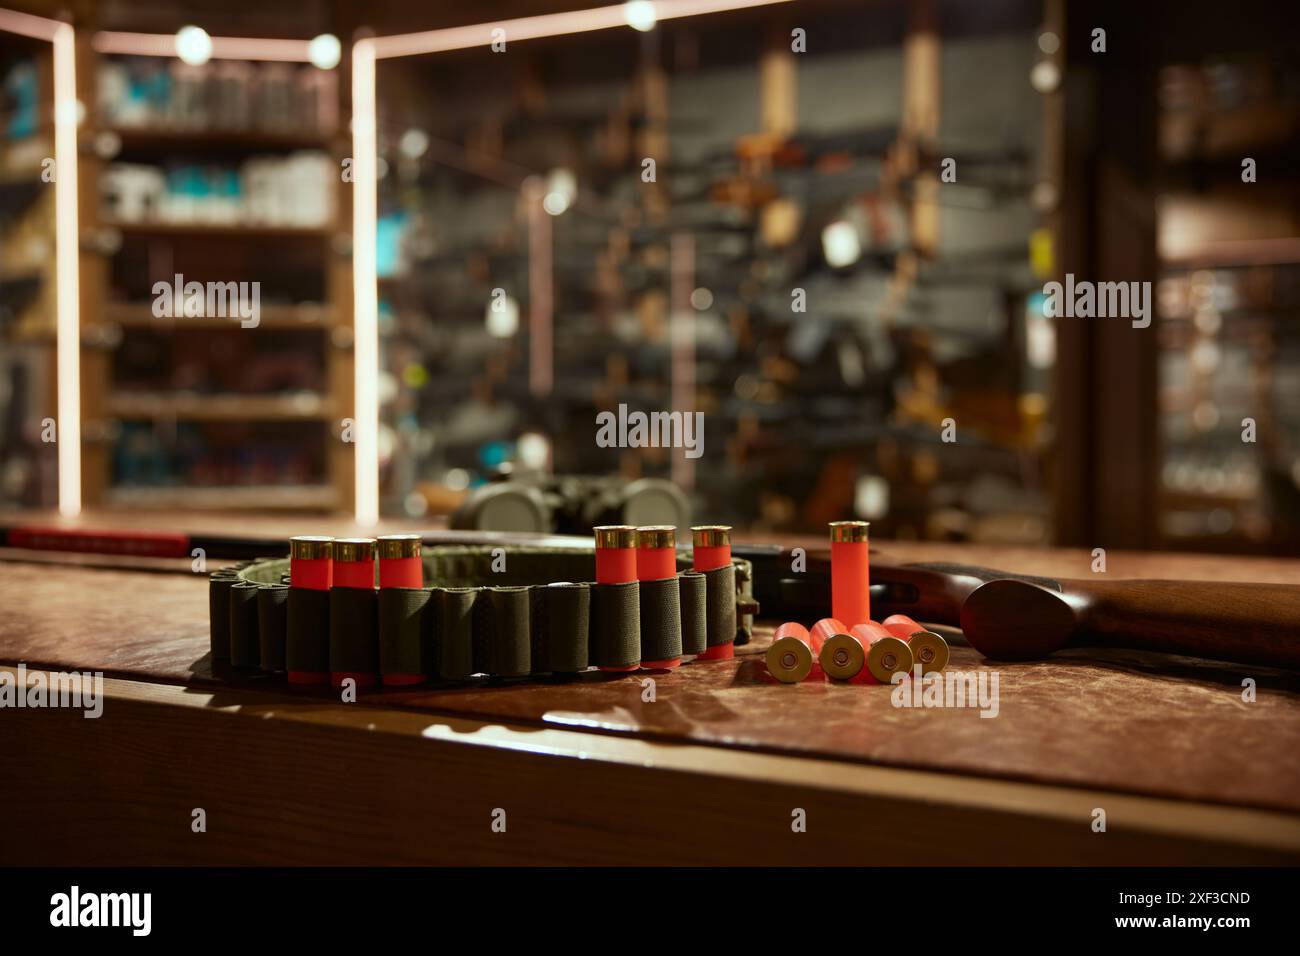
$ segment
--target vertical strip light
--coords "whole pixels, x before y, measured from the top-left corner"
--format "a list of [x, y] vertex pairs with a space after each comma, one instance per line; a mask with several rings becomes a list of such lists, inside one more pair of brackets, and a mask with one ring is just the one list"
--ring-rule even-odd
[[77, 136], [78, 106], [76, 86], [76, 48], [74, 27], [63, 22], [55, 29], [53, 39], [56, 235], [56, 331], [58, 503], [60, 513], [66, 517], [79, 515], [82, 503], [81, 486], [80, 358], [78, 180]]
[[354, 397], [355, 521], [364, 527], [377, 523], [379, 515], [379, 472], [378, 449], [379, 410], [377, 393], [379, 362], [377, 267], [377, 149], [376, 64], [374, 41], [366, 37], [355, 42], [352, 51], [353, 240], [354, 330]]

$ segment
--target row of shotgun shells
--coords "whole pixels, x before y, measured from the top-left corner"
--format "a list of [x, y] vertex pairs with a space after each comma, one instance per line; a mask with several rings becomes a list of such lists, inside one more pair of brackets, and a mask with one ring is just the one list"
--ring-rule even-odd
[[772, 677], [784, 683], [796, 683], [808, 679], [816, 663], [827, 677], [840, 680], [858, 679], [868, 683], [890, 684], [897, 673], [910, 674], [918, 666], [922, 675], [943, 670], [949, 659], [949, 647], [943, 637], [925, 628], [907, 616], [899, 614], [886, 618], [885, 622], [866, 621], [850, 628], [834, 617], [817, 621], [811, 630], [796, 622], [786, 622], [777, 628], [773, 642], [766, 654], [767, 668]]
[[[424, 588], [421, 535], [399, 534], [373, 538], [336, 538], [317, 536], [297, 536], [290, 540], [290, 587], [316, 590], [339, 588]], [[594, 529], [596, 578], [597, 584], [622, 584], [671, 580], [677, 578], [676, 531], [675, 526], [601, 526]], [[731, 567], [730, 526], [712, 525], [693, 527], [693, 571], [706, 572]], [[289, 671], [288, 680], [295, 684], [338, 684], [347, 677], [355, 678], [359, 687], [374, 686], [374, 675], [335, 672], [331, 674]], [[671, 668], [680, 665], [682, 657], [648, 660], [625, 666], [600, 666], [603, 671]], [[734, 642], [708, 646], [695, 660], [730, 659], [734, 654]]]
[[[395, 534], [376, 538], [335, 538], [324, 536], [298, 536], [290, 539], [290, 587], [327, 591], [333, 588], [423, 588], [422, 536], [415, 534]], [[314, 685], [329, 683], [338, 687], [345, 678], [355, 679], [358, 687], [369, 688], [376, 685], [375, 675], [346, 672], [321, 673], [289, 670], [288, 679], [291, 684]], [[388, 678], [393, 683], [411, 683], [415, 678], [401, 679], [402, 675], [393, 675], [400, 679]]]
[[[612, 525], [593, 528], [597, 584], [621, 584], [669, 579], [676, 576], [676, 527], [669, 525], [638, 526]], [[729, 525], [692, 526], [692, 571], [707, 572], [730, 566], [732, 561]], [[728, 659], [734, 656], [734, 642], [709, 646], [696, 660]], [[662, 660], [643, 660], [639, 667], [658, 669], [679, 666], [681, 658]], [[605, 670], [617, 670], [621, 668], [601, 668]], [[634, 670], [635, 666], [620, 670]]]
[[[317, 536], [300, 536], [290, 539], [290, 586], [325, 591], [332, 587], [355, 587], [366, 588], [381, 587], [423, 587], [422, 538], [417, 534], [396, 534], [373, 538], [336, 538]], [[378, 557], [378, 575], [376, 579], [376, 557]]]

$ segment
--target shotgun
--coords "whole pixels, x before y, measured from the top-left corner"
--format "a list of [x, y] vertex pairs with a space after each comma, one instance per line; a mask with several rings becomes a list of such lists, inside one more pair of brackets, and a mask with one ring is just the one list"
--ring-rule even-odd
[[[878, 620], [890, 613], [904, 613], [919, 620], [961, 627], [967, 642], [991, 660], [1038, 660], [1066, 647], [1120, 647], [1300, 670], [1300, 586], [1210, 581], [1146, 580], [1096, 581], [1046, 578], [960, 564], [928, 563], [897, 565], [872, 560], [872, 613]], [[755, 595], [767, 612], [821, 616], [830, 605], [829, 553], [815, 552], [808, 555], [808, 575], [780, 577], [777, 593], [764, 596], [757, 563], [755, 567]]]

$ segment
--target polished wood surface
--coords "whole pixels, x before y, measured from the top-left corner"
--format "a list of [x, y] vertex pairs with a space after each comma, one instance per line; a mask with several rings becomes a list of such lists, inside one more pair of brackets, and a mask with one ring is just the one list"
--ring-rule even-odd
[[[72, 775], [87, 773], [105, 813], [132, 836], [130, 860], [450, 861], [442, 849], [479, 861], [632, 862], [880, 862], [887, 846], [905, 862], [1273, 862], [1300, 856], [1300, 680], [1294, 672], [1122, 649], [1069, 650], [1043, 661], [995, 664], [957, 644], [948, 672], [999, 677], [998, 716], [982, 719], [977, 708], [897, 708], [887, 687], [771, 682], [760, 662], [771, 624], [735, 660], [620, 678], [591, 673], [570, 681], [479, 682], [362, 696], [358, 704], [294, 693], [268, 678], [217, 683], [209, 669], [206, 581], [185, 562], [151, 561], [129, 568], [118, 560], [10, 553], [0, 554], [0, 664], [103, 670], [119, 677], [98, 722], [64, 711], [16, 711], [1, 715], [17, 736], [23, 782], [0, 799], [25, 818], [73, 835], [109, 860], [128, 844], [94, 839], [78, 821]], [[891, 561], [945, 561], [988, 565], [1027, 574], [1079, 577], [1090, 572], [1091, 553], [880, 542], [872, 547]], [[1111, 553], [1106, 579], [1166, 576], [1300, 583], [1300, 562]], [[191, 790], [210, 794], [239, 827], [200, 846], [188, 840], [188, 810], [180, 833], [147, 833], [155, 814], [170, 815]], [[526, 818], [557, 827], [505, 851], [470, 826], [505, 791]], [[932, 826], [950, 843], [923, 851], [881, 838], [862, 822], [882, 813], [919, 833]], [[288, 519], [273, 523], [149, 524], [150, 528], [286, 534], [343, 529]], [[837, 819], [835, 832], [788, 844], [790, 811], [811, 802]], [[449, 835], [421, 816], [420, 806], [441, 806], [440, 821], [471, 828], [464, 837]], [[352, 834], [322, 847], [304, 833], [312, 827], [345, 828]], [[1100, 806], [1109, 817], [1107, 834], [1092, 833], [1091, 812]], [[588, 833], [584, 850], [559, 845], [578, 831]], [[315, 823], [280, 826], [296, 813]], [[656, 840], [674, 843], [653, 858]], [[63, 860], [77, 860], [71, 837]]]
[[[1300, 859], [1300, 820], [1291, 814], [1143, 797], [1090, 788], [1054, 787], [647, 739], [611, 737], [570, 729], [343, 705], [240, 690], [213, 691], [109, 679], [103, 717], [88, 721], [74, 710], [16, 711], [4, 716], [15, 744], [7, 751], [10, 782], [0, 789], [0, 813], [9, 824], [3, 860], [12, 864], [545, 864], [1122, 865], [1293, 864]], [[193, 831], [194, 810], [204, 810], [207, 832]], [[1106, 812], [1106, 832], [1092, 828], [1098, 808]], [[807, 824], [801, 833], [791, 828], [798, 812]], [[503, 810], [506, 832], [491, 829]]]

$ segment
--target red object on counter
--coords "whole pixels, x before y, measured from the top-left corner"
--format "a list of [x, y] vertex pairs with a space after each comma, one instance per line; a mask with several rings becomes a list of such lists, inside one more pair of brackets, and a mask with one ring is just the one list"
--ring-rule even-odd
[[912, 653], [907, 643], [892, 634], [881, 623], [868, 621], [854, 626], [850, 634], [859, 641], [863, 648], [865, 655], [862, 678], [866, 683], [889, 684], [896, 672], [910, 673], [913, 661]]
[[832, 616], [852, 626], [870, 621], [869, 523], [862, 521], [830, 522], [832, 570]]
[[[423, 588], [422, 536], [415, 534], [395, 534], [378, 537], [377, 544], [380, 589], [395, 588]], [[427, 677], [423, 674], [393, 672], [381, 675], [382, 684], [389, 686], [411, 686], [424, 683]]]
[[[693, 570], [700, 572], [707, 572], [731, 565], [731, 526], [692, 526]], [[734, 641], [708, 647], [694, 659], [698, 661], [726, 660], [734, 658]]]
[[189, 535], [174, 533], [73, 529], [38, 526], [18, 526], [4, 531], [3, 544], [7, 547], [40, 550], [69, 551], [102, 554], [119, 554], [135, 557], [173, 557], [190, 556], [191, 540]]
[[943, 670], [950, 658], [950, 649], [946, 640], [940, 635], [924, 627], [906, 615], [896, 614], [885, 619], [883, 626], [893, 635], [908, 644], [913, 656], [913, 665], [921, 668], [922, 675]]
[[781, 683], [795, 683], [805, 680], [812, 672], [820, 645], [820, 636], [815, 640], [807, 628], [796, 622], [785, 622], [776, 629], [773, 641], [766, 653], [765, 658], [769, 674]]
[[637, 579], [644, 581], [661, 580], [676, 577], [676, 567], [675, 526], [645, 526], [638, 529], [637, 564]]
[[[675, 578], [677, 573], [676, 560], [676, 530], [674, 526], [660, 525], [637, 528], [637, 578], [641, 581], [655, 581]], [[647, 669], [670, 669], [680, 665], [681, 660], [679, 656], [662, 660], [642, 660], [640, 667]]]
[[376, 540], [371, 538], [339, 538], [334, 540], [334, 554], [332, 587], [367, 588], [374, 588], [376, 581], [375, 554], [376, 550]]
[[595, 541], [596, 582], [600, 584], [620, 584], [637, 580], [638, 536], [635, 526], [601, 526], [593, 528]]
[[[332, 584], [333, 538], [317, 536], [298, 536], [290, 539], [290, 587], [314, 590], [329, 590]], [[327, 672], [291, 671], [287, 673], [288, 683], [298, 685], [326, 685], [330, 679]]]
[[[616, 525], [612, 526], [599, 526], [594, 528], [596, 576], [597, 584], [623, 584], [638, 581], [638, 529], [632, 526]], [[605, 672], [622, 673], [638, 670], [641, 664], [622, 666], [598, 665], [598, 669]]]
[[730, 535], [732, 528], [728, 526], [716, 525], [712, 526], [696, 526], [691, 528], [693, 549], [693, 570], [700, 572], [708, 571], [729, 566], [732, 561]]
[[396, 534], [378, 537], [377, 544], [379, 571], [379, 588], [423, 588], [422, 537], [417, 534]]
[[857, 676], [862, 669], [865, 661], [865, 649], [859, 639], [851, 634], [848, 627], [841, 621], [835, 618], [825, 618], [814, 624], [813, 633], [820, 641], [818, 655], [821, 668], [826, 677], [841, 680], [849, 680]]
[[[369, 538], [339, 538], [334, 540], [334, 566], [332, 587], [342, 588], [375, 589], [375, 566], [376, 540]], [[358, 689], [373, 689], [377, 683], [377, 675], [364, 673], [331, 671], [330, 680], [332, 687], [341, 687], [344, 679], [353, 678]]]

